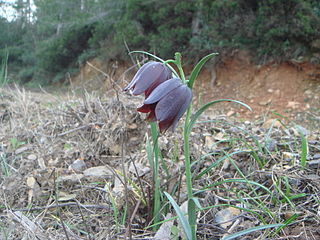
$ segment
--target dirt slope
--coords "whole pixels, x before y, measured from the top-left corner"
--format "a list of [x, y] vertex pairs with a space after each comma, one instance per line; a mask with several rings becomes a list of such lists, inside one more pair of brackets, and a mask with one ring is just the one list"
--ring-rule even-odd
[[[229, 103], [227, 107], [219, 105], [215, 110], [231, 116], [239, 116], [246, 119], [257, 118], [262, 115], [268, 115], [273, 112], [277, 112], [293, 120], [300, 122], [307, 122], [312, 127], [318, 127], [320, 106], [320, 65], [303, 62], [298, 62], [294, 61], [281, 63], [271, 63], [263, 65], [257, 65], [252, 62], [251, 57], [247, 52], [237, 52], [231, 55], [217, 58], [215, 62], [207, 64], [205, 69], [202, 71], [196, 84], [196, 100], [198, 103], [223, 98], [231, 98], [245, 102], [253, 108], [253, 113], [242, 109], [234, 109]], [[106, 63], [97, 59], [95, 59], [81, 69], [81, 73], [72, 79], [73, 87], [78, 88], [84, 87], [90, 90], [108, 90], [114, 88], [115, 91], [119, 90], [129, 81], [136, 70], [131, 63], [127, 64], [116, 62], [110, 62]], [[185, 69], [192, 69], [189, 65]]]

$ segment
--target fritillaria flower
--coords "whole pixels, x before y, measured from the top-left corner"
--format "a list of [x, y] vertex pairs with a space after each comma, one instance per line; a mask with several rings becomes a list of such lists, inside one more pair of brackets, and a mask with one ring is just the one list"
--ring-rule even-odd
[[153, 90], [148, 97], [144, 100], [144, 105], [137, 109], [139, 111], [145, 113], [149, 113], [147, 120], [152, 121], [159, 121], [159, 128], [161, 133], [165, 132], [170, 127], [173, 132], [176, 127], [179, 120], [182, 116], [188, 107], [192, 99], [192, 92], [190, 88], [186, 85], [182, 83], [180, 79], [176, 78], [172, 78], [162, 83]]
[[153, 90], [160, 84], [171, 78], [172, 78], [172, 73], [168, 67], [167, 67], [162, 63], [157, 62], [153, 61], [150, 61], [142, 66], [135, 75], [133, 79], [129, 84], [128, 86], [124, 88], [124, 91], [132, 90], [132, 94], [135, 95], [139, 95], [145, 92], [145, 96], [148, 97]]

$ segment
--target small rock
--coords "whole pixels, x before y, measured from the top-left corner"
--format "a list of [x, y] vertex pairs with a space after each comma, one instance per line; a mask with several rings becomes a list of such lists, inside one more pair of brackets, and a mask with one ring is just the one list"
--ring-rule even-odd
[[28, 187], [32, 189], [34, 188], [34, 185], [36, 182], [35, 178], [31, 176], [32, 177], [27, 177], [27, 178], [26, 182]]
[[307, 161], [308, 166], [311, 168], [319, 168], [320, 164], [320, 159], [315, 159], [317, 160], [311, 160]]
[[232, 224], [233, 221], [231, 221], [232, 219], [240, 214], [240, 210], [236, 208], [232, 207], [228, 207], [228, 208], [221, 210], [220, 211], [216, 213], [215, 217], [215, 221], [219, 224], [220, 224], [221, 227], [225, 229]]
[[273, 93], [275, 91], [272, 89], [268, 89], [267, 92], [269, 93]]
[[[163, 222], [162, 224], [156, 233], [154, 237], [154, 240], [168, 240], [172, 239], [171, 234], [171, 229], [173, 225], [174, 221]], [[168, 213], [165, 218], [165, 220], [170, 218], [172, 217], [171, 213]]]
[[226, 116], [228, 116], [229, 117], [234, 115], [236, 113], [232, 110], [231, 110], [227, 112]]
[[83, 174], [71, 174], [69, 175], [62, 175], [57, 178], [57, 182], [67, 182], [76, 183], [80, 181], [84, 176]]
[[84, 176], [89, 177], [104, 177], [113, 175], [113, 173], [108, 167], [104, 166], [98, 166], [96, 167], [92, 167], [87, 169], [83, 171]]
[[265, 101], [261, 101], [260, 100], [259, 105], [264, 106], [269, 105], [270, 104], [272, 100], [270, 99], [269, 99]]
[[278, 142], [274, 139], [272, 138], [268, 138], [270, 139], [267, 139], [265, 143], [265, 147], [270, 151], [274, 151], [276, 148]]
[[15, 150], [15, 154], [17, 155], [22, 153], [30, 149], [30, 147], [28, 146], [23, 146]]
[[30, 154], [30, 156], [29, 154], [27, 158], [29, 159], [27, 160], [34, 161], [37, 159], [37, 156], [34, 154]]
[[77, 195], [75, 194], [69, 194], [62, 191], [59, 191], [58, 198], [57, 200], [61, 202], [62, 201], [69, 201], [75, 199]]
[[240, 129], [236, 127], [231, 127], [229, 130], [229, 132], [234, 133], [239, 133], [240, 131]]
[[297, 109], [299, 107], [300, 103], [298, 102], [293, 101], [289, 101], [287, 105], [288, 108]]
[[127, 126], [129, 127], [127, 128], [132, 129], [137, 129], [138, 128], [137, 124], [133, 123]]
[[305, 94], [311, 96], [313, 95], [312, 91], [309, 89], [305, 91]]
[[270, 129], [272, 126], [276, 128], [284, 128], [280, 121], [277, 119], [269, 119], [267, 120], [263, 123], [262, 128], [266, 129]]
[[313, 159], [320, 159], [320, 153], [316, 153], [318, 154], [313, 155]]
[[68, 168], [70, 170], [72, 170], [76, 172], [80, 172], [84, 170], [86, 167], [86, 163], [83, 161], [85, 160], [79, 159], [75, 160]]
[[284, 160], [292, 160], [297, 156], [299, 155], [294, 153], [288, 152], [283, 152], [282, 155]]
[[214, 140], [212, 136], [205, 136], [205, 144], [207, 148], [212, 148], [212, 147], [214, 144]]

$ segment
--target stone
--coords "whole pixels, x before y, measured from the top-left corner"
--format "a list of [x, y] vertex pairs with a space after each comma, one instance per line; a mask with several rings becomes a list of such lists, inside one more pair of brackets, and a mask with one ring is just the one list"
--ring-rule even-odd
[[269, 93], [273, 93], [275, 91], [272, 89], [268, 89], [267, 92]]
[[287, 105], [288, 108], [297, 109], [299, 107], [300, 103], [295, 101], [289, 101]]
[[237, 208], [232, 207], [228, 207], [228, 208], [221, 210], [220, 211], [216, 213], [215, 218], [215, 222], [219, 224], [222, 228], [226, 229], [228, 227], [233, 223], [232, 219], [233, 219], [241, 213], [239, 209]]
[[278, 119], [269, 119], [267, 120], [263, 123], [262, 128], [266, 129], [270, 129], [271, 127], [278, 128], [284, 128], [284, 127]]
[[30, 156], [29, 154], [27, 158], [29, 159], [27, 160], [34, 161], [37, 159], [37, 156], [34, 154], [30, 154]]
[[270, 104], [272, 100], [271, 99], [267, 99], [269, 100], [261, 101], [260, 100], [259, 105], [262, 106], [266, 106]]
[[236, 113], [232, 110], [231, 110], [227, 112], [226, 116], [228, 116], [229, 117], [234, 115]]
[[86, 168], [86, 164], [84, 160], [80, 159], [78, 159], [74, 161], [68, 168], [70, 170], [72, 170], [76, 172], [80, 172], [84, 170]]
[[98, 166], [96, 167], [92, 167], [87, 169], [83, 171], [84, 176], [89, 177], [104, 177], [113, 175], [113, 173], [108, 167], [104, 166]]

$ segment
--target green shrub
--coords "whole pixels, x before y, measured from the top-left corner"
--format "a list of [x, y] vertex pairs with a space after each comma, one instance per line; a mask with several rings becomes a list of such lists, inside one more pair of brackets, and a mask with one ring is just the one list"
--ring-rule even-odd
[[86, 26], [75, 26], [71, 28], [60, 36], [47, 40], [41, 42], [38, 47], [37, 52], [37, 66], [41, 69], [53, 75], [62, 72], [69, 67], [75, 66], [79, 56], [88, 48], [88, 42], [92, 35], [93, 26], [84, 25]]

